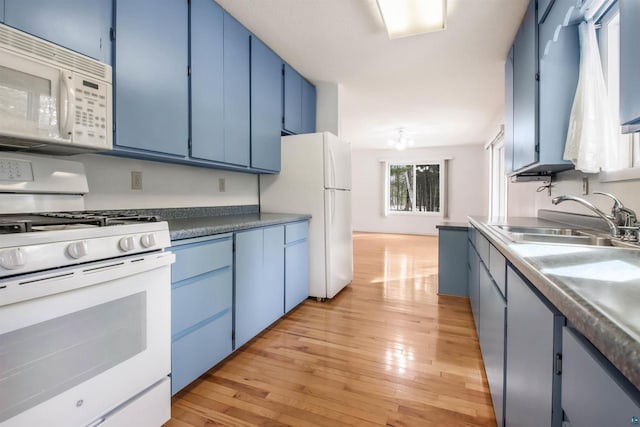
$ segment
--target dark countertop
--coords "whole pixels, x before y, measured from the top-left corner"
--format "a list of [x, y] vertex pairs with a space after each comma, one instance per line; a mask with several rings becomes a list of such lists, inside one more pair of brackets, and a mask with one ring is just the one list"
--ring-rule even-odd
[[566, 318], [582, 334], [625, 376], [640, 390], [640, 311], [638, 307], [640, 300], [640, 250], [624, 248], [558, 244], [515, 243], [493, 229], [489, 224], [502, 224], [540, 227], [551, 226], [557, 227], [559, 223], [537, 218], [517, 218], [489, 223], [486, 218], [470, 217], [470, 221]]
[[468, 223], [460, 222], [444, 221], [435, 226], [437, 229], [450, 230], [457, 230], [466, 229], [470, 226], [469, 225]]
[[173, 218], [166, 218], [170, 233], [171, 241], [238, 231], [253, 228], [305, 220], [310, 219], [311, 215], [299, 214], [269, 213], [251, 213], [249, 214], [228, 215], [199, 217]]

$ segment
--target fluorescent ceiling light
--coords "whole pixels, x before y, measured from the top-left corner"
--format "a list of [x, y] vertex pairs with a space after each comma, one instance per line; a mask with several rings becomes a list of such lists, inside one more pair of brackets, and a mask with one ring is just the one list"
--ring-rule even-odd
[[376, 0], [385, 24], [390, 39], [412, 36], [429, 32], [444, 30], [446, 26], [446, 0]]

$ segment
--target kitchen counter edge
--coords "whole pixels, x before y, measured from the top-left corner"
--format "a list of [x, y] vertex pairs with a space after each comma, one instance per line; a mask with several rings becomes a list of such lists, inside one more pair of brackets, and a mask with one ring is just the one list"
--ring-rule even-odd
[[[469, 217], [469, 222], [491, 242], [524, 277], [561, 312], [575, 329], [583, 335], [640, 391], [640, 341], [631, 336], [607, 316], [591, 305], [587, 299], [582, 297], [558, 280], [553, 280], [544, 274], [510, 249], [511, 245], [518, 244], [506, 240], [496, 232], [492, 230], [487, 222], [477, 217]], [[545, 224], [549, 221], [541, 220], [539, 222]]]

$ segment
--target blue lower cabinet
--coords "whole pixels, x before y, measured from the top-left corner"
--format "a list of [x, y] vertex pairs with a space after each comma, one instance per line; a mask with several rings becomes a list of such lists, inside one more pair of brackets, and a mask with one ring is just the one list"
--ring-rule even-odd
[[503, 427], [504, 405], [504, 381], [505, 359], [506, 304], [500, 291], [493, 281], [488, 271], [484, 265], [480, 263], [479, 272], [480, 324], [479, 329], [479, 337], [486, 374], [491, 394], [497, 425]]
[[284, 314], [284, 225], [273, 227], [261, 228], [235, 233], [235, 339], [234, 348], [239, 348]]
[[560, 357], [561, 349], [561, 334], [564, 318], [559, 312], [545, 303], [533, 290], [510, 266], [507, 273], [508, 286], [506, 387], [505, 400], [505, 426], [533, 427], [546, 426], [559, 427], [562, 422], [562, 411], [560, 405], [560, 373], [555, 359]]
[[469, 240], [468, 247], [468, 258], [469, 262], [468, 277], [468, 290], [471, 308], [475, 325], [476, 331], [479, 335], [480, 317], [479, 280], [480, 258], [471, 242]]
[[187, 334], [172, 339], [172, 387], [172, 396], [221, 361], [232, 352], [232, 342], [231, 338], [232, 320], [231, 309], [227, 309], [218, 316]]
[[309, 297], [309, 246], [307, 238], [308, 236], [308, 221], [286, 225], [285, 230], [286, 241], [285, 254], [285, 292], [284, 309], [287, 313]]
[[466, 228], [458, 229], [460, 230], [439, 228], [438, 251], [438, 294], [445, 295], [468, 296], [469, 293], [467, 260], [468, 233]]
[[192, 239], [175, 243], [171, 250], [176, 254], [176, 262], [172, 266], [172, 306], [171, 313], [172, 335], [172, 394], [176, 393], [229, 355], [233, 349], [232, 341], [233, 313], [233, 261], [232, 234], [227, 234], [209, 238]]
[[563, 425], [569, 427], [634, 426], [640, 424], [640, 392], [632, 385], [585, 339], [570, 328], [564, 327], [562, 335], [563, 358], [562, 363], [562, 407], [565, 419]]

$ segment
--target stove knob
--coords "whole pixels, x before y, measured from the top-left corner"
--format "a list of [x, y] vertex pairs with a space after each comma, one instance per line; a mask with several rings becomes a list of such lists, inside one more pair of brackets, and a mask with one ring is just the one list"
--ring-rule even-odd
[[3, 268], [11, 270], [19, 268], [25, 265], [26, 261], [26, 255], [24, 251], [20, 248], [15, 249], [7, 250], [0, 253], [0, 264]]
[[156, 245], [156, 241], [155, 234], [146, 234], [141, 237], [140, 242], [141, 246], [145, 248], [149, 248], [152, 247]]
[[125, 252], [132, 251], [135, 247], [135, 242], [133, 237], [129, 236], [120, 239], [119, 244], [120, 249]]
[[78, 242], [74, 242], [67, 246], [67, 254], [74, 259], [78, 259], [87, 256], [89, 252], [88, 247], [88, 241], [80, 241]]

